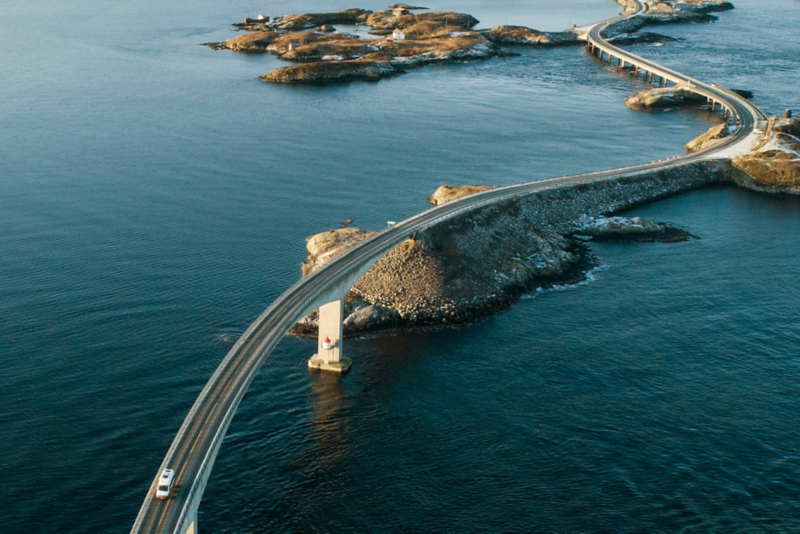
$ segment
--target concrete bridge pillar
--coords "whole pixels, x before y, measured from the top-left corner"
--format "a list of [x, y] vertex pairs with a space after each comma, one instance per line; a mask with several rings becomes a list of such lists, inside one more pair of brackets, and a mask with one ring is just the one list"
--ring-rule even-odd
[[318, 350], [308, 362], [308, 368], [339, 373], [345, 373], [350, 367], [353, 360], [342, 356], [343, 322], [343, 300], [339, 299], [321, 306], [318, 310], [319, 319]]
[[649, 73], [648, 82], [650, 83], [652, 82], [653, 74], [652, 72]]

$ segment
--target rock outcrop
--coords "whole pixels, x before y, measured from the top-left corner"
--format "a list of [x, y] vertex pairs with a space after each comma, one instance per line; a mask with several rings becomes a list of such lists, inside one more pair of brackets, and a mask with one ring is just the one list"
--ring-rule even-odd
[[429, 196], [426, 200], [435, 207], [457, 199], [495, 188], [494, 186], [469, 185], [461, 186], [442, 185], [435, 191], [433, 195]]
[[677, 40], [675, 38], [661, 34], [649, 32], [639, 32], [635, 33], [623, 33], [607, 39], [609, 43], [622, 46], [626, 45], [662, 42], [672, 42]]
[[[395, 3], [390, 9], [373, 12], [362, 9], [352, 9], [331, 13], [312, 13], [281, 16], [234, 24], [238, 28], [252, 32], [222, 42], [205, 44], [216, 50], [225, 49], [249, 53], [271, 53], [287, 61], [306, 63], [299, 66], [282, 68], [260, 76], [261, 80], [273, 83], [328, 83], [358, 80], [376, 80], [403, 73], [405, 69], [443, 62], [483, 60], [492, 58], [519, 55], [501, 50], [497, 45], [520, 45], [540, 47], [571, 45], [582, 42], [577, 31], [543, 32], [521, 26], [504, 25], [479, 32], [471, 31], [479, 21], [469, 14], [452, 12], [425, 12], [416, 14], [411, 11], [427, 8]], [[673, 40], [668, 36], [636, 31], [648, 24], [709, 20], [715, 18], [708, 12], [733, 7], [720, 0], [672, 0], [660, 2], [648, 2], [648, 13], [612, 25], [606, 32], [614, 44], [630, 44]], [[362, 39], [358, 36], [334, 31], [334, 24], [369, 26], [372, 34], [386, 37], [379, 39]], [[636, 3], [629, 0], [616, 0], [627, 10], [636, 9]], [[395, 40], [394, 29], [403, 31]]]
[[641, 110], [673, 108], [682, 106], [702, 104], [708, 101], [706, 97], [695, 92], [688, 85], [678, 85], [674, 87], [659, 88], [642, 91], [626, 99], [626, 105], [632, 109]]
[[275, 30], [263, 30], [255, 32], [243, 34], [231, 39], [221, 42], [204, 43], [205, 45], [217, 50], [225, 49], [243, 52], [262, 52], [266, 51], [267, 47], [275, 41], [280, 36]]
[[[597, 219], [631, 207], [707, 185], [730, 182], [732, 173], [738, 172], [728, 162], [708, 161], [655, 172], [635, 174], [612, 179], [539, 191], [496, 203], [461, 214], [420, 232], [385, 255], [356, 283], [345, 298], [345, 336], [378, 329], [415, 326], [445, 325], [470, 322], [506, 309], [522, 294], [542, 287], [580, 281], [596, 262], [584, 241], [573, 237], [592, 235], [593, 239], [677, 240], [692, 237], [676, 227], [633, 219]], [[316, 314], [310, 314], [294, 328], [293, 333], [314, 336], [316, 331]], [[305, 274], [320, 262], [311, 259], [303, 268]]]
[[576, 44], [580, 42], [578, 34], [572, 31], [556, 32], [543, 32], [522, 26], [501, 25], [493, 28], [484, 33], [485, 37], [490, 41], [497, 44], [503, 44], [537, 46], [559, 46]]
[[574, 233], [574, 236], [594, 241], [609, 242], [678, 242], [697, 238], [683, 229], [666, 223], [647, 220], [636, 217], [631, 218], [619, 217], [599, 217], [586, 223]]
[[371, 11], [362, 9], [349, 9], [334, 13], [314, 13], [295, 15], [288, 15], [275, 17], [269, 26], [276, 29], [289, 30], [300, 30], [314, 28], [325, 25], [333, 25], [337, 24], [352, 25], [363, 24], [372, 13]]
[[[318, 43], [307, 45], [300, 43], [296, 47], [283, 53], [280, 57], [295, 60], [322, 60], [290, 67], [280, 68], [261, 76], [261, 80], [273, 83], [325, 83], [358, 80], [378, 80], [386, 77], [404, 73], [405, 69], [418, 67], [433, 63], [487, 59], [499, 55], [499, 50], [476, 32], [463, 32], [456, 35], [431, 38], [420, 40], [384, 40], [374, 44], [360, 44], [358, 39], [349, 42], [345, 53], [357, 56], [361, 50], [377, 51], [356, 59], [331, 54], [334, 50]], [[267, 49], [277, 46], [276, 42]]]
[[[734, 7], [731, 3], [724, 0], [668, 0], [664, 1], [652, 1], [647, 3], [648, 7], [647, 11], [641, 15], [613, 23], [606, 27], [603, 32], [604, 37], [612, 37], [616, 35], [636, 32], [646, 26], [679, 23], [703, 23], [717, 20], [716, 16], [711, 14], [712, 12], [728, 10]], [[621, 5], [625, 6], [627, 10], [631, 10], [632, 3], [626, 0], [617, 0]]]
[[317, 234], [308, 238], [306, 246], [308, 253], [308, 260], [302, 264], [302, 269], [304, 276], [329, 261], [338, 254], [347, 249], [374, 235], [374, 232], [366, 232], [359, 228], [355, 227], [348, 227], [328, 231]]
[[730, 133], [730, 129], [728, 123], [722, 123], [709, 129], [708, 131], [685, 145], [684, 150], [688, 153], [692, 153], [708, 149], [718, 144], [723, 140], [728, 137]]
[[368, 57], [355, 60], [323, 61], [308, 63], [276, 69], [259, 77], [262, 81], [273, 83], [331, 83], [360, 80], [367, 81], [377, 81], [384, 78], [400, 74], [404, 72], [392, 63], [384, 60], [374, 60]]
[[419, 37], [433, 36], [452, 32], [469, 30], [480, 22], [469, 14], [450, 12], [426, 12], [415, 15], [406, 9], [400, 14], [393, 9], [372, 12], [366, 20], [366, 25], [375, 30], [386, 30], [391, 31], [398, 27], [407, 35], [412, 34]]
[[757, 190], [775, 193], [800, 194], [800, 119], [774, 117], [769, 120], [762, 139], [754, 149], [748, 154], [736, 157], [732, 160], [734, 165], [748, 174], [754, 181], [740, 182], [740, 185]]

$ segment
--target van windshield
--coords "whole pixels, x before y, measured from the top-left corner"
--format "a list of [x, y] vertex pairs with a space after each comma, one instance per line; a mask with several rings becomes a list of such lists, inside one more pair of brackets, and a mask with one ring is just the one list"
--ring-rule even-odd
[[169, 490], [169, 487], [165, 485], [161, 485], [159, 486], [158, 487], [158, 491], [165, 492]]

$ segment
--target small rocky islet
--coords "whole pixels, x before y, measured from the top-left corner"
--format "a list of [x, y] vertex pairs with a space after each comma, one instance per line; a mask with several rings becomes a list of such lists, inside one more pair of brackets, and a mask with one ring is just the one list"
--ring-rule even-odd
[[[437, 63], [483, 60], [499, 57], [518, 55], [502, 46], [524, 46], [545, 47], [573, 45], [586, 41], [581, 29], [575, 28], [560, 32], [544, 32], [523, 26], [503, 25], [484, 30], [475, 30], [480, 21], [468, 14], [452, 12], [433, 12], [424, 7], [405, 4], [393, 4], [389, 9], [376, 11], [355, 8], [331, 13], [312, 13], [278, 16], [271, 20], [267, 17], [233, 24], [237, 29], [249, 32], [225, 41], [204, 44], [216, 50], [224, 49], [248, 53], [269, 53], [296, 65], [276, 69], [259, 77], [265, 82], [302, 84], [343, 82], [357, 80], [376, 80], [405, 73], [409, 69]], [[668, 36], [638, 31], [646, 25], [682, 22], [705, 22], [716, 19], [710, 12], [733, 8], [730, 3], [719, 0], [667, 0], [650, 2], [648, 12], [633, 19], [609, 26], [605, 34], [613, 44], [630, 44], [674, 40]], [[364, 38], [351, 33], [336, 31], [335, 25], [366, 26], [376, 38]], [[615, 0], [627, 9], [635, 6], [627, 0]]]

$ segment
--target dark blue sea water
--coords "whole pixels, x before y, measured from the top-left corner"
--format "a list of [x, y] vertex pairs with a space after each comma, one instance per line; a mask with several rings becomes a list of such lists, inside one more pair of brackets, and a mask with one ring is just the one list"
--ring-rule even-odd
[[[271, 301], [298, 278], [305, 238], [351, 217], [370, 230], [426, 209], [425, 197], [441, 184], [507, 184], [666, 158], [720, 119], [695, 112], [636, 113], [622, 101], [641, 86], [575, 48], [523, 51], [521, 57], [422, 69], [381, 83], [305, 88], [265, 85], [255, 77], [280, 65], [276, 58], [213, 51], [197, 43], [223, 40], [243, 12], [273, 14], [354, 7], [320, 2], [167, 3], [150, 0], [121, 4], [88, 0], [76, 3], [45, 1], [2, 5], [0, 20], [0, 532], [123, 532], [129, 529], [157, 467], [195, 397], [236, 338]], [[680, 244], [594, 245], [602, 266], [587, 284], [534, 294], [504, 314], [464, 329], [372, 336], [346, 343], [355, 368], [343, 379], [306, 372], [312, 341], [286, 338], [258, 376], [229, 431], [200, 510], [200, 527], [207, 532], [306, 531], [800, 531], [800, 278], [800, 201], [722, 188], [699, 191], [638, 209], [633, 214], [682, 224], [702, 239]], [[658, 28], [685, 41], [636, 47], [636, 52], [707, 81], [755, 91], [755, 103], [771, 113], [798, 108], [798, 0], [739, 0], [717, 23]], [[447, 1], [430, 6], [473, 13], [485, 27], [506, 23], [553, 30], [614, 16], [620, 8], [609, 0]]]

